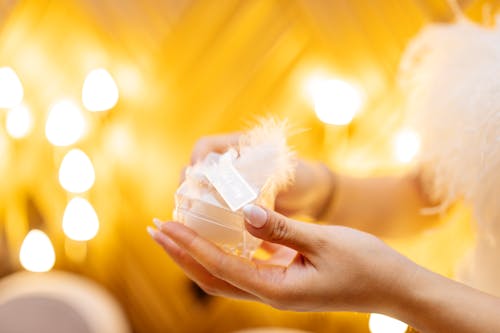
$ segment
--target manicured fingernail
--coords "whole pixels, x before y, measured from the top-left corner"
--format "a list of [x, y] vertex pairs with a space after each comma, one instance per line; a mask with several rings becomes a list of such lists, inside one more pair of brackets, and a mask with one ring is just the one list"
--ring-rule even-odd
[[264, 226], [267, 221], [267, 212], [263, 209], [257, 205], [249, 204], [249, 205], [244, 206], [243, 211], [246, 221], [254, 227], [256, 228], [260, 228]]
[[164, 222], [163, 222], [157, 218], [154, 218], [153, 221], [154, 224], [157, 228], [158, 229], [160, 230], [162, 225], [163, 225]]
[[147, 229], [146, 227], [148, 234], [149, 232], [150, 236], [154, 238], [156, 232], [152, 227], [148, 226], [147, 225]]

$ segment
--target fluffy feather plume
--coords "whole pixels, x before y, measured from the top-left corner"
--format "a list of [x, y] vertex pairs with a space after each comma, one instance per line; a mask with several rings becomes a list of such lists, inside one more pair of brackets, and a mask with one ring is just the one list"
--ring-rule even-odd
[[289, 126], [286, 120], [280, 121], [273, 118], [267, 118], [259, 120], [259, 124], [240, 138], [239, 147], [239, 157], [235, 162], [235, 166], [249, 183], [263, 192], [272, 193], [272, 197], [276, 195], [278, 191], [289, 185], [293, 180], [296, 163], [295, 154], [292, 152], [287, 144], [287, 138], [289, 134]]
[[[254, 190], [260, 194], [258, 202], [272, 208], [277, 193], [289, 185], [293, 180], [295, 172], [296, 162], [295, 153], [291, 151], [287, 143], [287, 138], [290, 132], [288, 123], [285, 119], [281, 121], [273, 118], [260, 119], [258, 125], [241, 136], [237, 147], [232, 150], [235, 154], [231, 156], [233, 165]], [[215, 205], [219, 200], [215, 197], [211, 197], [210, 185], [206, 188], [207, 182], [204, 175], [204, 170], [214, 163], [218, 164], [221, 155], [211, 154], [202, 161], [188, 169], [186, 179], [177, 192], [193, 198], [201, 198]]]
[[[206, 158], [189, 169], [186, 174], [186, 178], [176, 193], [176, 207], [174, 211], [174, 218], [192, 228], [204, 237], [211, 240], [226, 250], [239, 255], [250, 257], [262, 241], [254, 237], [246, 231], [241, 206], [252, 200], [273, 209], [276, 192], [285, 187], [293, 179], [295, 164], [295, 159], [287, 144], [288, 125], [286, 121], [278, 121], [274, 119], [260, 120], [260, 125], [241, 136], [238, 147], [233, 147], [223, 154], [209, 154]], [[241, 181], [240, 174], [246, 181]]]
[[422, 138], [421, 163], [429, 192], [437, 199], [442, 200], [444, 208], [458, 198], [463, 197], [472, 204], [479, 224], [478, 233], [478, 242], [466, 272], [462, 277], [471, 284], [486, 291], [500, 295], [500, 267], [497, 262], [500, 246], [500, 27], [486, 28], [463, 20], [454, 25], [432, 25], [424, 29], [410, 45], [403, 58], [401, 69], [401, 81], [407, 96], [408, 125], [419, 131]]
[[412, 42], [403, 59], [402, 66], [402, 84], [408, 94], [408, 122], [422, 133], [423, 146], [421, 160], [429, 175], [431, 193], [437, 198], [443, 199], [447, 204], [453, 201], [460, 195], [472, 200], [478, 196], [484, 187], [483, 181], [498, 177], [498, 171], [491, 167], [500, 163], [499, 143], [500, 139], [500, 30], [484, 28], [465, 21], [455, 25], [434, 25], [427, 28]]

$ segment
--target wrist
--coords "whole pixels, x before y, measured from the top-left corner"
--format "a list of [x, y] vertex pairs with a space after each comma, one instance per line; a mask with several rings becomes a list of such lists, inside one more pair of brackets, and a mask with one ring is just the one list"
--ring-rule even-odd
[[422, 324], [420, 318], [429, 316], [428, 312], [436, 311], [431, 300], [436, 293], [436, 286], [440, 285], [439, 281], [444, 278], [420, 266], [406, 258], [401, 256], [404, 263], [400, 264], [399, 269], [392, 270], [392, 275], [395, 275], [392, 281], [392, 288], [387, 302], [381, 312], [382, 313], [402, 321], [415, 328], [422, 329]]
[[377, 264], [378, 272], [372, 268], [371, 277], [374, 278], [370, 287], [368, 301], [366, 312], [372, 312], [384, 314], [406, 322], [407, 319], [408, 307], [412, 304], [418, 303], [418, 296], [414, 290], [417, 289], [427, 271], [402, 255], [391, 249], [391, 253], [383, 255], [380, 264]]

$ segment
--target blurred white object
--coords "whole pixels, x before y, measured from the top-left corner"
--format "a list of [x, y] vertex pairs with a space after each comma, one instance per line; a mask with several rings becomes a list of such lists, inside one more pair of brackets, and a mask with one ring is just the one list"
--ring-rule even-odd
[[475, 248], [459, 273], [459, 278], [470, 285], [486, 292], [500, 296], [500, 93], [500, 24], [492, 28], [486, 28], [463, 20], [456, 24], [430, 25], [411, 43], [402, 61], [402, 84], [407, 93], [408, 125], [419, 132], [421, 139], [419, 158], [428, 193], [444, 203], [433, 212], [443, 210], [457, 199], [464, 197], [474, 207], [474, 214], [478, 224]]
[[0, 280], [0, 332], [35, 333], [100, 333], [104, 332], [131, 333], [125, 314], [119, 305], [108, 292], [95, 283], [85, 278], [68, 273], [58, 272], [52, 272], [41, 274], [24, 272], [12, 275]]
[[342, 126], [347, 125], [352, 121], [356, 114], [361, 108], [363, 104], [363, 96], [360, 90], [354, 86], [344, 81], [338, 79], [316, 78], [312, 78], [307, 83], [307, 90], [312, 99], [317, 117], [323, 122], [327, 124]]
[[394, 155], [397, 160], [402, 163], [410, 163], [417, 155], [419, 151], [420, 147], [420, 139], [417, 133], [413, 131], [409, 130], [402, 130], [397, 133], [394, 139], [393, 143]]
[[217, 244], [227, 251], [236, 254], [250, 258], [261, 242], [246, 231], [244, 224], [244, 218], [241, 208], [246, 204], [253, 202], [270, 208], [274, 208], [274, 199], [280, 189], [288, 185], [293, 176], [294, 165], [294, 158], [287, 145], [287, 127], [286, 122], [278, 122], [271, 119], [262, 122], [260, 126], [241, 136], [237, 149], [231, 149], [223, 155], [213, 153], [208, 155], [203, 161], [188, 169], [186, 173], [186, 179], [176, 192], [176, 207], [174, 213], [174, 218], [188, 226], [207, 239]]
[[405, 333], [408, 328], [407, 324], [391, 317], [375, 313], [371, 313], [369, 321], [369, 328], [371, 333]]
[[32, 128], [33, 122], [32, 115], [29, 109], [24, 105], [20, 105], [16, 107], [9, 110], [7, 114], [6, 123], [6, 128], [9, 135], [14, 138], [19, 139], [24, 137], [28, 135]]
[[93, 112], [105, 111], [113, 108], [117, 104], [119, 97], [119, 90], [111, 74], [106, 69], [100, 68], [91, 71], [86, 78], [82, 90], [82, 102], [86, 109]]
[[69, 192], [74, 193], [82, 193], [88, 191], [93, 185], [95, 181], [95, 173], [93, 165], [89, 157], [80, 149], [72, 149], [63, 158], [59, 171], [59, 181], [62, 187]]
[[25, 237], [21, 246], [19, 257], [22, 266], [27, 270], [33, 272], [46, 272], [52, 269], [56, 261], [55, 252], [52, 243], [47, 235], [42, 230], [33, 229]]
[[85, 130], [85, 119], [80, 109], [76, 103], [71, 100], [63, 100], [54, 104], [49, 112], [46, 123], [45, 130], [46, 136], [50, 143], [56, 146], [68, 146], [77, 142], [82, 136]]
[[90, 240], [96, 236], [99, 229], [99, 219], [93, 207], [85, 198], [75, 197], [69, 201], [64, 212], [62, 225], [65, 235], [72, 240], [81, 241], [86, 241]]
[[15, 71], [9, 67], [0, 67], [0, 108], [13, 108], [19, 106], [23, 99], [24, 94], [24, 90], [21, 82]]

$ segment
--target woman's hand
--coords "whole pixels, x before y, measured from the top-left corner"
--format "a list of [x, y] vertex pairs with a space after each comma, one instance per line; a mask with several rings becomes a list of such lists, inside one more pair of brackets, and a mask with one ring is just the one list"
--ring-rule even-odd
[[157, 224], [159, 230], [150, 230], [153, 237], [189, 276], [194, 281], [209, 294], [260, 301], [281, 309], [301, 311], [320, 311], [343, 310], [391, 312], [389, 308], [399, 303], [394, 299], [403, 292], [404, 286], [400, 283], [405, 275], [411, 275], [416, 266], [408, 260], [391, 249], [378, 239], [368, 234], [344, 227], [336, 226], [322, 226], [295, 221], [272, 211], [253, 205], [244, 208], [247, 229], [251, 234], [264, 240], [281, 246], [266, 244], [267, 248], [279, 249], [266, 261], [248, 260], [226, 253], [185, 226], [175, 222]]
[[322, 226], [295, 221], [273, 212], [256, 206], [246, 206], [245, 210], [247, 230], [254, 235], [272, 243], [265, 243], [265, 248], [271, 250], [273, 256], [267, 261], [248, 260], [226, 253], [188, 228], [176, 222], [158, 223], [159, 230], [148, 229], [152, 236], [193, 280], [209, 294], [264, 302], [280, 309], [303, 311], [354, 311], [382, 313], [403, 320], [420, 331], [431, 333], [451, 332], [464, 333], [487, 332], [500, 332], [500, 299], [486, 294], [423, 269], [402, 256], [371, 235], [344, 227], [334, 226]]
[[[299, 160], [297, 164], [294, 181], [287, 189], [279, 193], [275, 203], [277, 211], [288, 216], [298, 214], [311, 216], [313, 218], [317, 218], [328, 205], [335, 187], [335, 178], [332, 172], [323, 164]], [[241, 133], [234, 133], [223, 135], [208, 136], [198, 140], [193, 149], [191, 157], [191, 165], [200, 161], [211, 152], [223, 153], [231, 147], [237, 146]]]

